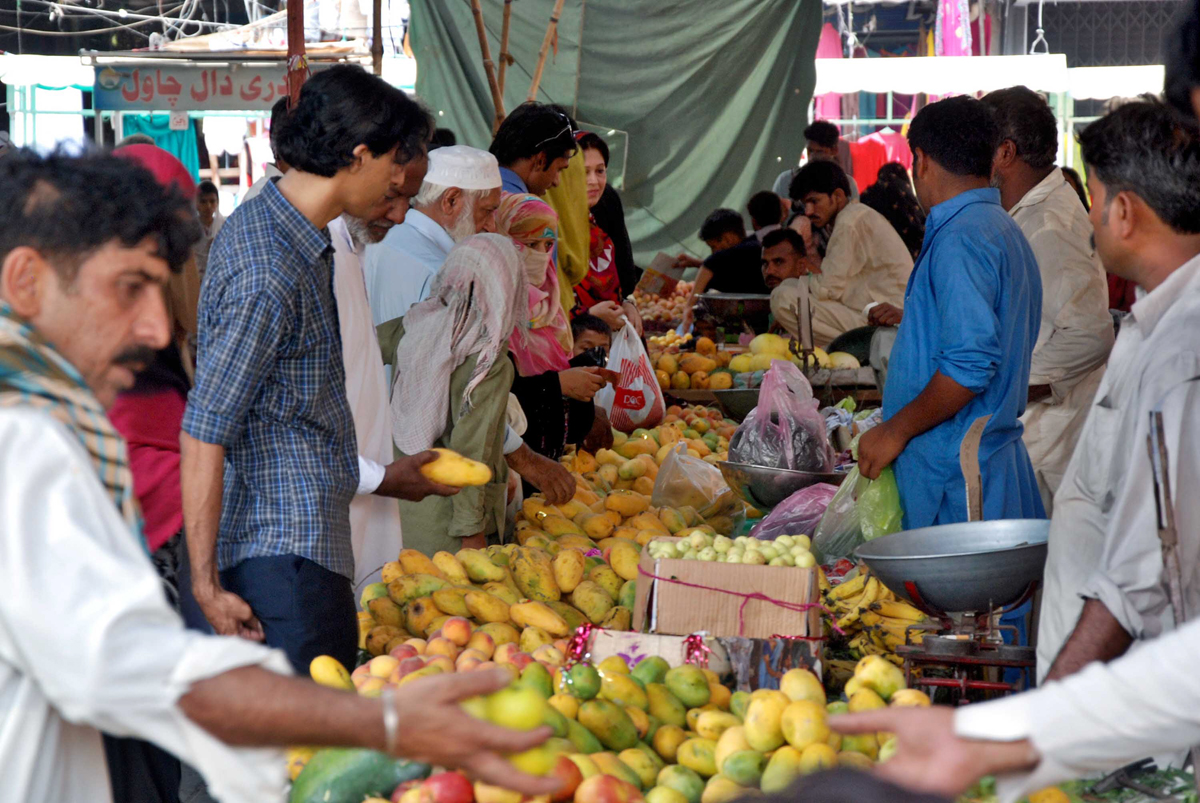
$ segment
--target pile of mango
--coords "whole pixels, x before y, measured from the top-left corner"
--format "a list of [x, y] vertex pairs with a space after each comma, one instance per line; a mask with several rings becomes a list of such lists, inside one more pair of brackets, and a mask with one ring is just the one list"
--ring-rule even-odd
[[695, 341], [695, 351], [682, 351], [678, 341], [667, 346], [660, 353], [652, 344], [649, 354], [661, 387], [665, 390], [710, 389], [728, 389], [733, 387], [733, 373], [728, 367], [734, 358], [730, 351], [718, 350], [714, 341], [706, 337], [701, 337]]
[[[677, 443], [685, 442], [688, 454], [711, 464], [727, 460], [729, 442], [737, 428], [737, 422], [724, 418], [718, 410], [701, 406], [684, 407], [674, 405], [667, 407], [663, 423], [652, 429], [637, 429], [629, 434], [613, 430], [613, 449], [600, 449], [595, 455], [579, 449], [563, 458], [563, 464], [570, 470], [583, 476], [592, 491], [606, 493], [612, 490], [633, 490], [649, 496], [658, 470]], [[629, 464], [639, 460], [644, 468]]]
[[799, 355], [792, 352], [790, 340], [770, 333], [756, 336], [751, 342], [748, 352], [733, 357], [727, 366], [733, 374], [734, 386], [740, 388], [754, 388], [760, 385], [764, 374], [775, 360], [785, 360], [809, 371], [820, 369], [858, 369], [860, 365], [858, 359], [846, 352], [826, 353], [823, 349], [815, 348], [806, 365]]

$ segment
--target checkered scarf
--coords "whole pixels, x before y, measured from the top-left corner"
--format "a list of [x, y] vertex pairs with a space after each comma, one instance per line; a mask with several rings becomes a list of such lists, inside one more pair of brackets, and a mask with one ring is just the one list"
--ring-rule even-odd
[[142, 521], [135, 495], [125, 442], [110, 422], [104, 410], [74, 367], [59, 354], [24, 320], [0, 301], [0, 407], [27, 407], [43, 411], [68, 428], [78, 439], [89, 455], [97, 476], [135, 536], [142, 541]]

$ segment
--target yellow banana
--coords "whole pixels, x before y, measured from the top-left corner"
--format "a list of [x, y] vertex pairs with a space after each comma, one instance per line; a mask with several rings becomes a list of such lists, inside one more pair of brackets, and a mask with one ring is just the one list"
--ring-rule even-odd
[[834, 600], [843, 600], [848, 599], [857, 595], [863, 590], [867, 580], [867, 574], [861, 571], [855, 578], [844, 582], [832, 588], [829, 593], [829, 597]]
[[859, 607], [868, 607], [875, 603], [882, 587], [877, 578], [871, 577], [865, 584], [863, 596], [859, 603]]
[[883, 617], [870, 608], [862, 611], [859, 617], [859, 621], [865, 626], [872, 626], [880, 624], [884, 621]]
[[920, 622], [926, 618], [925, 614], [908, 603], [885, 600], [878, 600], [870, 606], [872, 610], [878, 613], [884, 618], [904, 620], [911, 622]]
[[859, 608], [854, 609], [843, 615], [837, 621], [837, 626], [844, 631], [854, 625], [858, 620], [863, 609]]

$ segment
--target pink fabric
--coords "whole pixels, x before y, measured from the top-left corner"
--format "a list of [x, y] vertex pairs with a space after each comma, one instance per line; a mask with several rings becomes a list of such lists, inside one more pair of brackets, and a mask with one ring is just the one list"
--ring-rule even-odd
[[[829, 23], [825, 23], [822, 27], [815, 58], [840, 58], [844, 56], [841, 38], [836, 29]], [[837, 93], [828, 93], [815, 97], [814, 102], [814, 119], [820, 119], [841, 118], [841, 95]]]
[[972, 51], [974, 55], [990, 55], [992, 42], [992, 18], [990, 14], [985, 13], [971, 23], [972, 41]]
[[877, 141], [886, 149], [886, 162], [900, 162], [906, 169], [912, 170], [913, 156], [906, 137], [897, 132], [886, 133], [876, 132], [863, 139]]
[[145, 143], [130, 145], [114, 150], [113, 154], [136, 162], [153, 174], [158, 183], [164, 186], [174, 185], [186, 199], [191, 200], [196, 196], [197, 188], [190, 173], [178, 158], [164, 149]]
[[972, 42], [969, 5], [968, 0], [939, 0], [935, 25], [935, 48], [937, 56], [972, 56]]
[[[539, 286], [528, 286], [528, 301], [530, 313], [530, 322], [524, 340], [514, 336], [509, 343], [519, 374], [524, 377], [536, 376], [551, 371], [563, 371], [569, 368], [569, 357], [560, 340], [560, 334], [564, 329], [569, 331], [569, 324], [559, 301], [559, 285], [557, 271], [547, 255], [547, 267], [545, 281]], [[518, 253], [525, 247], [517, 243]]]
[[183, 521], [179, 471], [180, 453], [179, 437], [186, 401], [178, 390], [166, 389], [155, 393], [120, 393], [107, 415], [113, 425], [127, 441], [130, 467], [134, 478], [134, 490], [145, 519], [144, 532], [149, 550], [154, 552], [181, 530]]

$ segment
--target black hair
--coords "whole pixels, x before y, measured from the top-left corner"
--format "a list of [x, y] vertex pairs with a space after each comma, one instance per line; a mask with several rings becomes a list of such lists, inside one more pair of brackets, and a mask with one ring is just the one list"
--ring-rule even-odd
[[608, 145], [596, 134], [592, 132], [584, 132], [577, 136], [577, 140], [579, 148], [584, 151], [591, 150], [595, 150], [600, 153], [606, 166], [610, 163], [610, 151]]
[[981, 100], [992, 111], [1000, 132], [999, 142], [1012, 141], [1018, 157], [1033, 169], [1048, 169], [1055, 162], [1058, 146], [1058, 126], [1053, 113], [1042, 95], [1023, 86], [1016, 86], [987, 93]]
[[965, 96], [955, 96], [927, 105], [916, 115], [909, 127], [908, 142], [914, 154], [918, 148], [937, 164], [954, 175], [990, 178], [995, 151], [1000, 141], [1000, 131], [992, 111], [981, 101]]
[[757, 228], [768, 225], [779, 224], [783, 217], [783, 209], [780, 197], [772, 191], [766, 190], [754, 194], [747, 203], [747, 211], [750, 216], [752, 224]]
[[764, 236], [761, 244], [764, 251], [769, 248], [779, 245], [785, 242], [791, 246], [798, 256], [805, 257], [807, 250], [803, 237], [796, 230], [789, 228], [781, 228], [768, 233]]
[[802, 201], [805, 195], [814, 192], [832, 196], [836, 190], [841, 189], [849, 200], [851, 193], [849, 180], [844, 170], [836, 162], [821, 160], [814, 160], [808, 162], [795, 173], [789, 186], [789, 195], [793, 201]]
[[700, 239], [706, 242], [714, 240], [727, 233], [736, 233], [744, 239], [746, 235], [745, 223], [742, 217], [736, 210], [725, 208], [718, 208], [707, 217], [700, 228], [699, 235]]
[[836, 125], [826, 120], [816, 120], [804, 129], [803, 134], [806, 140], [826, 148], [837, 148], [840, 137], [840, 131]]
[[455, 146], [457, 143], [457, 138], [455, 132], [448, 128], [436, 128], [433, 133], [432, 139], [429, 146], [429, 150], [434, 150], [438, 148]]
[[270, 145], [273, 154], [277, 159], [279, 158], [278, 135], [289, 112], [289, 96], [284, 96], [275, 102], [271, 108], [269, 138]]
[[197, 186], [197, 195], [220, 195], [217, 187], [211, 180], [203, 180]]
[[1194, 88], [1200, 87], [1200, 0], [1188, 0], [1178, 17], [1175, 25], [1168, 28], [1170, 32], [1164, 45], [1165, 62], [1164, 95], [1167, 101], [1181, 113], [1189, 117], [1195, 116], [1191, 95]]
[[880, 167], [877, 176], [876, 182], [903, 189], [909, 193], [913, 193], [913, 189], [910, 176], [903, 164], [894, 161], [886, 163]]
[[587, 331], [592, 331], [602, 334], [611, 338], [612, 332], [610, 325], [603, 320], [586, 312], [575, 317], [571, 322], [571, 329], [573, 338], [577, 338], [583, 333]]
[[1090, 211], [1090, 203], [1082, 178], [1078, 172], [1073, 168], [1065, 166], [1061, 168], [1065, 178], [1075, 191], [1086, 210]]
[[178, 272], [189, 257], [192, 245], [200, 238], [200, 228], [190, 204], [174, 186], [164, 188], [149, 171], [129, 159], [98, 153], [72, 157], [59, 151], [43, 156], [28, 149], [14, 151], [0, 161], [0, 262], [17, 247], [32, 247], [52, 264], [65, 284], [73, 283], [80, 265], [94, 252], [115, 240], [125, 247], [136, 247], [148, 238], [155, 240], [156, 254], [167, 262], [172, 271]]
[[497, 159], [501, 166], [510, 166], [521, 159], [532, 158], [540, 153], [544, 155], [547, 165], [559, 158], [572, 155], [577, 147], [574, 136], [575, 124], [565, 110], [556, 105], [539, 103], [530, 101], [517, 106], [505, 119], [496, 133], [489, 150]]
[[398, 147], [397, 162], [403, 163], [425, 154], [433, 128], [432, 118], [429, 113], [400, 90], [355, 65], [336, 65], [317, 73], [304, 83], [297, 105], [286, 117], [276, 138], [278, 156], [291, 166], [304, 172], [329, 178], [354, 162], [353, 150], [364, 144], [374, 156], [379, 157]]
[[1195, 120], [1184, 117], [1168, 106], [1148, 96], [1144, 100], [1127, 103], [1087, 126], [1079, 136], [1082, 158], [1090, 174], [1104, 184], [1106, 204], [1119, 192], [1128, 191], [1140, 197], [1161, 220], [1177, 232], [1188, 234], [1200, 234], [1200, 131]]

